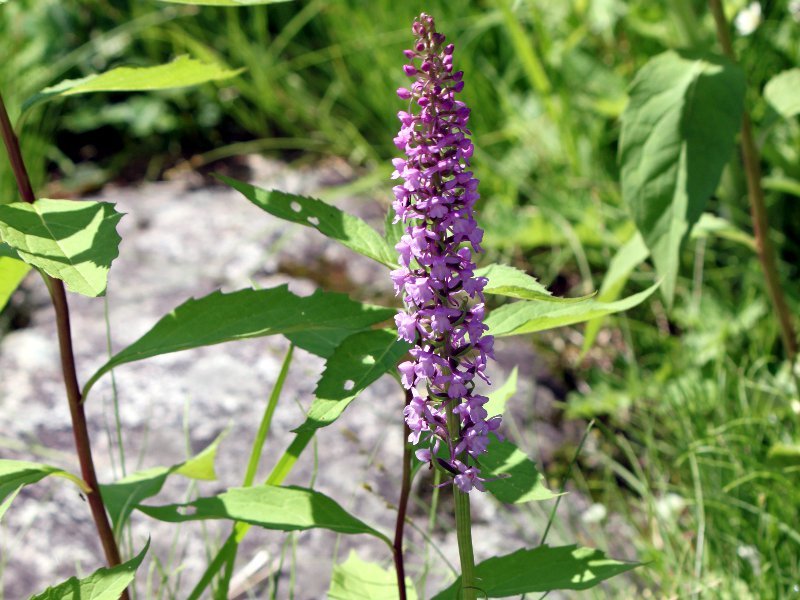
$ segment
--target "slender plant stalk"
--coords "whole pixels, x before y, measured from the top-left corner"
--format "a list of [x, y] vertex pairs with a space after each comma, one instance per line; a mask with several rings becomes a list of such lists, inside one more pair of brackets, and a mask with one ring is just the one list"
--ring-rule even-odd
[[[762, 266], [768, 291], [778, 320], [783, 344], [793, 369], [798, 350], [798, 343], [791, 316], [779, 278], [774, 248], [769, 237], [769, 227], [761, 180], [760, 158], [753, 136], [748, 110], [744, 109], [742, 120], [740, 143], [747, 183], [749, 201], [758, 256]], [[725, 54], [730, 60], [735, 62], [736, 58], [731, 42], [728, 25], [720, 0], [709, 0], [709, 6], [716, 25], [717, 38]]]
[[[85, 413], [77, 377], [72, 341], [69, 310], [65, 289], [62, 281], [43, 274], [55, 311], [62, 370], [71, 417], [74, 438], [82, 477], [88, 488], [87, 498], [108, 565], [113, 567], [121, 563], [119, 550], [105, 509], [96, 475]], [[18, 140], [13, 130], [1, 94], [0, 97], [0, 128], [20, 194], [25, 202], [33, 203], [35, 198], [27, 171], [25, 167]], [[129, 600], [127, 589], [121, 596], [121, 600]]]
[[[463, 492], [454, 484], [453, 489], [455, 508], [455, 515], [457, 538], [461, 571], [462, 600], [477, 600], [477, 589], [474, 568], [474, 558], [471, 533], [471, 520], [469, 495]], [[451, 406], [447, 411], [447, 424], [451, 439], [459, 439], [460, 417], [453, 413]]]
[[[400, 498], [398, 504], [395, 532], [393, 543], [395, 568], [397, 576], [399, 595], [400, 600], [407, 600], [407, 595], [405, 580], [405, 572], [403, 554], [403, 546], [404, 528], [411, 483], [411, 447], [407, 440], [410, 433], [407, 424], [403, 420], [403, 431], [402, 480]], [[405, 405], [409, 404], [413, 398], [410, 390], [405, 390]]]

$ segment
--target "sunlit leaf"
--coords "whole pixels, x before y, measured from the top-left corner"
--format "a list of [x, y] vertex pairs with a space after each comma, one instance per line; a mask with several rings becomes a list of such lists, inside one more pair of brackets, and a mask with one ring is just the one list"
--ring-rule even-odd
[[561, 302], [571, 302], [579, 299], [568, 299], [556, 297], [534, 278], [523, 271], [507, 265], [493, 264], [476, 270], [475, 277], [488, 277], [488, 283], [484, 289], [485, 293], [532, 300], [543, 300]]
[[490, 417], [503, 414], [507, 401], [515, 394], [517, 390], [518, 368], [515, 366], [512, 370], [507, 380], [498, 388], [487, 394], [489, 401], [484, 407]]
[[22, 261], [4, 256], [0, 256], [0, 312], [4, 308], [11, 296], [21, 283], [31, 268], [29, 265]]
[[528, 458], [526, 454], [509, 441], [499, 441], [492, 437], [487, 452], [479, 457], [482, 476], [490, 480], [485, 483], [486, 489], [501, 501], [507, 503], [521, 503], [546, 500], [559, 496], [547, 488], [543, 477], [538, 471], [535, 464]]
[[[334, 566], [329, 590], [327, 596], [328, 600], [399, 600], [397, 576], [394, 568], [382, 568], [379, 564], [364, 561], [352, 550], [345, 562]], [[406, 577], [406, 588], [408, 600], [416, 600], [417, 596], [411, 580]]]
[[[301, 297], [294, 294], [284, 285], [272, 289], [254, 290], [242, 290], [227, 294], [216, 292], [199, 299], [190, 299], [165, 316], [138, 340], [114, 356], [88, 380], [84, 389], [84, 397], [99, 378], [105, 373], [119, 365], [159, 355], [232, 341], [278, 334], [292, 334], [301, 332], [358, 331], [390, 318], [395, 314], [395, 310], [358, 303], [341, 294], [318, 291], [311, 296]], [[302, 343], [293, 339], [296, 344], [302, 347]]]
[[699, 57], [668, 51], [650, 60], [638, 73], [630, 89], [630, 101], [623, 114], [620, 144], [621, 178], [623, 197], [664, 281], [662, 292], [668, 303], [672, 303], [679, 266], [679, 251], [681, 243], [705, 208], [707, 201], [717, 188], [723, 168], [731, 156], [743, 109], [745, 85], [744, 76], [739, 68], [723, 58], [709, 56]]
[[218, 176], [221, 180], [241, 193], [254, 204], [272, 215], [287, 221], [314, 228], [324, 235], [339, 242], [345, 246], [386, 266], [397, 268], [397, 255], [380, 234], [364, 221], [320, 200], [298, 195], [290, 194], [275, 190], [265, 190], [225, 176]]
[[59, 468], [32, 462], [4, 459], [0, 459], [0, 502], [15, 493], [21, 487], [35, 483], [51, 475], [69, 479], [85, 492], [89, 491], [83, 481], [78, 477]]
[[766, 85], [764, 89], [764, 96], [767, 101], [780, 115], [787, 119], [800, 114], [800, 68], [793, 68], [782, 72], [772, 78]]
[[90, 75], [81, 79], [67, 80], [45, 89], [25, 101], [22, 108], [25, 110], [38, 103], [57, 97], [99, 92], [127, 92], [150, 91], [193, 86], [202, 83], [230, 78], [240, 74], [243, 70], [225, 70], [220, 65], [201, 62], [183, 54], [171, 62], [161, 65], [145, 67], [118, 67], [102, 73]]
[[[599, 550], [572, 545], [560, 547], [541, 546], [533, 549], [522, 549], [507, 555], [490, 558], [476, 565], [475, 570], [479, 597], [502, 598], [528, 593], [558, 590], [584, 590], [595, 586], [605, 580], [634, 568], [639, 564], [609, 559]], [[436, 595], [433, 600], [456, 600], [461, 598], [461, 580], [459, 577], [451, 586]]]
[[22, 202], [0, 205], [0, 239], [16, 251], [21, 259], [51, 276], [63, 280], [70, 291], [89, 296], [99, 296], [105, 294], [108, 273], [112, 262], [118, 255], [118, 246], [121, 239], [115, 228], [122, 215], [115, 211], [113, 204], [101, 202], [42, 199], [32, 203]]
[[131, 560], [111, 568], [102, 568], [96, 571], [91, 575], [83, 579], [73, 577], [54, 587], [49, 588], [40, 594], [34, 596], [29, 600], [118, 600], [123, 591], [133, 582], [136, 572], [149, 548], [149, 539], [147, 543], [139, 554]]

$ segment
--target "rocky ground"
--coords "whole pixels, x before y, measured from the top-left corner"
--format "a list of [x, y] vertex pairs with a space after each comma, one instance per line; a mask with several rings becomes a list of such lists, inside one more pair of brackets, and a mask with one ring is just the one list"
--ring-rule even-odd
[[[115, 352], [137, 339], [163, 315], [189, 297], [253, 286], [270, 287], [286, 282], [297, 294], [309, 294], [320, 284], [346, 290], [361, 298], [391, 298], [391, 289], [384, 269], [323, 238], [315, 231], [277, 221], [225, 187], [195, 187], [191, 181], [183, 180], [128, 188], [107, 188], [97, 199], [113, 202], [126, 214], [119, 227], [123, 241], [111, 271], [107, 300], [70, 297], [79, 377], [84, 381], [108, 356], [107, 331]], [[127, 471], [174, 464], [227, 431], [217, 457], [218, 481], [198, 484], [199, 493], [210, 494], [241, 483], [252, 439], [288, 344], [278, 336], [179, 353], [123, 366], [114, 372]], [[43, 283], [33, 275], [14, 299], [15, 309], [26, 313], [27, 326], [9, 332], [0, 342], [0, 412], [5, 418], [0, 440], [0, 457], [43, 461], [77, 472], [67, 406], [60, 377], [53, 316]], [[317, 434], [316, 456], [309, 450], [298, 463], [286, 483], [316, 486], [363, 520], [389, 533], [393, 529], [401, 442], [401, 394], [393, 381], [385, 377], [363, 393], [338, 422]], [[5, 598], [16, 600], [70, 576], [90, 572], [103, 562], [87, 506], [72, 485], [57, 477], [24, 489], [0, 525], [0, 571]], [[289, 597], [291, 585], [298, 600], [325, 598], [332, 561], [342, 562], [353, 548], [362, 558], [390, 565], [390, 556], [382, 543], [361, 537], [342, 537], [320, 530], [295, 535], [296, 550], [280, 563], [286, 535], [253, 529], [242, 546], [234, 582], [239, 597], [260, 597], [269, 576], [280, 581], [279, 598]], [[139, 598], [184, 598], [207, 563], [207, 552], [230, 530], [227, 523], [167, 525], [134, 514], [128, 554], [152, 538], [153, 547], [138, 580]], [[509, 405], [532, 454], [549, 460], [565, 435], [573, 440], [581, 435], [578, 425], [565, 433], [552, 426], [553, 391], [532, 382], [545, 374], [526, 339], [500, 343], [496, 379], [501, 380], [514, 364], [520, 365], [520, 389]], [[473, 495], [477, 559], [537, 542], [550, 504], [512, 511], [502, 510], [490, 497]], [[292, 438], [290, 430], [300, 424], [323, 366], [322, 360], [298, 350], [270, 433], [261, 470], [265, 474]], [[112, 379], [106, 376], [94, 389], [86, 407], [101, 481], [111, 481], [121, 473], [114, 429]], [[276, 163], [252, 161], [252, 175], [258, 185], [308, 194], [336, 180], [335, 171], [296, 172]], [[409, 569], [414, 576], [429, 563], [429, 595], [450, 577], [444, 561], [412, 530], [409, 537]], [[563, 505], [562, 523], [550, 541], [574, 540], [576, 523], [588, 502], [574, 494]], [[373, 202], [343, 198], [334, 202], [381, 226], [385, 209]], [[433, 538], [450, 562], [458, 564], [454, 535], [445, 515]], [[188, 481], [174, 476], [152, 504], [182, 501], [188, 494]], [[424, 525], [430, 483], [417, 481], [411, 511]]]

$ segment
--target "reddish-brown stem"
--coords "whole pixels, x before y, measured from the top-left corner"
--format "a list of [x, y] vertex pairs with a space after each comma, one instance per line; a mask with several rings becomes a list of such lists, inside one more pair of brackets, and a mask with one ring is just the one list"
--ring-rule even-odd
[[[778, 321], [784, 347], [793, 369], [798, 350], [798, 344], [790, 311], [778, 275], [775, 252], [770, 239], [768, 219], [761, 181], [760, 159], [753, 135], [751, 122], [746, 108], [742, 120], [740, 143], [747, 184], [750, 207], [758, 256], [761, 263], [767, 287]], [[709, 0], [709, 6], [715, 21], [717, 37], [725, 55], [732, 61], [737, 61], [731, 42], [728, 26], [720, 0]]]
[[[88, 489], [87, 498], [108, 565], [115, 566], [121, 563], [120, 555], [102, 498], [94, 466], [88, 429], [76, 369], [72, 341], [68, 302], [62, 281], [42, 274], [50, 293], [55, 312], [62, 371], [69, 405], [76, 448], [81, 470], [81, 475]], [[18, 140], [12, 127], [1, 94], [0, 97], [0, 128], [19, 191], [24, 201], [33, 203], [35, 198], [27, 171], [25, 167]], [[123, 600], [128, 600], [127, 590], [119, 597]]]
[[[394, 552], [394, 560], [400, 600], [406, 600], [407, 596], [405, 580], [405, 574], [403, 554], [403, 544], [404, 528], [411, 483], [411, 447], [407, 441], [410, 431], [404, 419], [403, 426], [403, 461], [401, 491], [398, 506], [395, 533], [393, 544]], [[411, 402], [412, 396], [410, 389], [405, 391], [405, 406]]]

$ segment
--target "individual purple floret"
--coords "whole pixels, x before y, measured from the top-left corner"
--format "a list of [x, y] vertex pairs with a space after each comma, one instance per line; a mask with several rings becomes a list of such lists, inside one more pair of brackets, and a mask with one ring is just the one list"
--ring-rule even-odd
[[[411, 62], [403, 67], [406, 75], [415, 79], [409, 88], [398, 88], [398, 97], [410, 101], [410, 110], [397, 113], [402, 125], [394, 143], [407, 157], [394, 159], [393, 179], [403, 179], [403, 183], [394, 187], [396, 222], [403, 221], [407, 228], [397, 246], [400, 267], [391, 273], [396, 293], [402, 295], [408, 310], [395, 316], [399, 337], [414, 344], [410, 360], [399, 364], [402, 384], [412, 391], [412, 399], [403, 412], [410, 431], [409, 442], [427, 446], [416, 452], [421, 461], [436, 462], [454, 476], [453, 483], [465, 492], [484, 489], [475, 458], [486, 451], [489, 434], [499, 429], [501, 417], [489, 418], [484, 406], [489, 399], [474, 393], [476, 375], [489, 383], [484, 369], [492, 353], [493, 337], [485, 335], [483, 290], [487, 279], [474, 276], [473, 252], [479, 253], [483, 232], [474, 219], [478, 181], [469, 169], [473, 148], [466, 125], [471, 111], [454, 96], [463, 89], [462, 71], [453, 72], [453, 44], [444, 45], [445, 35], [436, 32], [433, 18], [423, 13], [411, 27], [416, 39], [413, 49], [403, 52]], [[457, 439], [451, 439], [447, 425], [447, 410], [458, 416], [461, 429]], [[436, 456], [441, 445], [447, 448], [449, 459]]]

